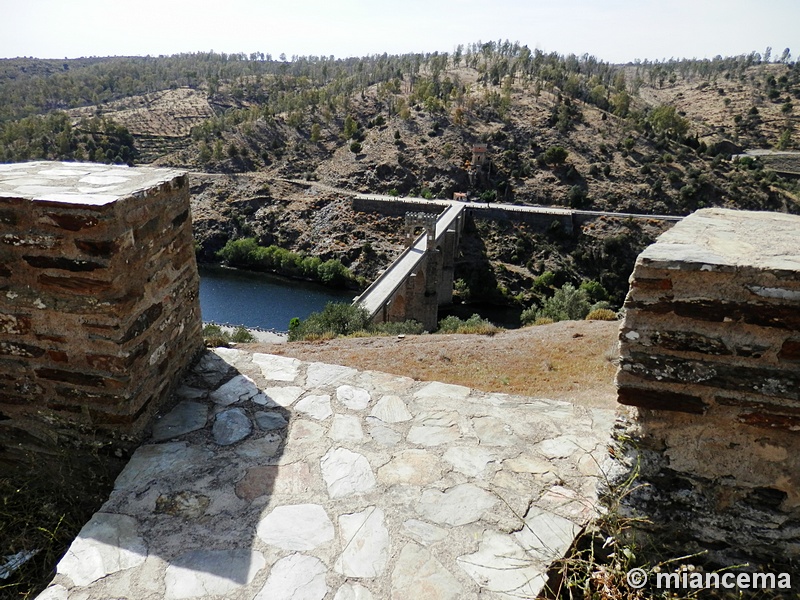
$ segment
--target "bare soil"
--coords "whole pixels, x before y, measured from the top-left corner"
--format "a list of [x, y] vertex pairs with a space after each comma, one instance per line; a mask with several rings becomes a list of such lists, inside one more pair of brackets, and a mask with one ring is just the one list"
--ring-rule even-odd
[[293, 342], [286, 344], [246, 344], [239, 346], [252, 351], [288, 356], [304, 360], [338, 364], [364, 370], [375, 370], [425, 381], [437, 381], [467, 386], [479, 390], [564, 400], [587, 406], [611, 408], [617, 407], [614, 380], [616, 369], [618, 322], [588, 321], [565, 321], [553, 324], [503, 331], [493, 336], [477, 335], [428, 335], [397, 337], [344, 338], [317, 342]]

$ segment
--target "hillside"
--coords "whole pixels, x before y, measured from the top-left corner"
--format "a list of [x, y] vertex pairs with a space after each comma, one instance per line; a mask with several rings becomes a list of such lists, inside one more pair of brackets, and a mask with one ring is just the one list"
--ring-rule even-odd
[[[779, 173], [766, 167], [767, 158], [731, 158], [749, 148], [792, 150], [798, 147], [796, 104], [800, 98], [800, 64], [763, 62], [758, 54], [718, 59], [611, 65], [591, 56], [547, 54], [504, 41], [461, 46], [452, 54], [416, 54], [336, 60], [312, 56], [277, 62], [268, 56], [197, 54], [170, 57], [61, 61], [18, 59], [0, 64], [0, 97], [8, 103], [0, 121], [0, 138], [5, 159], [70, 158], [176, 166], [192, 171], [194, 219], [199, 258], [210, 261], [229, 238], [248, 237], [326, 259], [339, 258], [357, 274], [370, 279], [403, 248], [398, 219], [353, 213], [347, 194], [365, 192], [450, 198], [457, 191], [483, 201], [544, 204], [611, 211], [684, 215], [704, 206], [800, 212], [800, 191], [791, 154]], [[597, 219], [571, 237], [555, 230], [542, 233], [514, 223], [469, 223], [456, 273], [463, 299], [527, 306], [567, 281], [599, 280], [617, 305], [621, 302], [635, 255], [665, 228], [663, 222]], [[470, 171], [471, 149], [476, 142], [488, 144], [488, 168]], [[556, 276], [546, 289], [535, 290], [537, 279], [550, 270]]]

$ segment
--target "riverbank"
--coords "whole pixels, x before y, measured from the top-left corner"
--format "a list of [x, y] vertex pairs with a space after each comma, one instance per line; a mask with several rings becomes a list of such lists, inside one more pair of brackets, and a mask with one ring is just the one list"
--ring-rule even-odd
[[[264, 330], [256, 328], [247, 328], [248, 332], [257, 340], [257, 343], [266, 344], [285, 344], [288, 340], [288, 332], [282, 332], [271, 330]], [[223, 332], [230, 334], [234, 333], [237, 327], [226, 325], [221, 325], [217, 324]], [[210, 324], [204, 322], [204, 326]]]

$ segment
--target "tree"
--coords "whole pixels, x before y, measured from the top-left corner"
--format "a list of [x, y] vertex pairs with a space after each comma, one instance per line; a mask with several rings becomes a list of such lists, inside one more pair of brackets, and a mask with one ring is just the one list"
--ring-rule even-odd
[[569, 154], [567, 150], [560, 146], [550, 146], [543, 154], [543, 160], [546, 164], [553, 165], [563, 164], [566, 160]]
[[351, 139], [355, 135], [358, 130], [358, 124], [352, 116], [348, 114], [345, 118], [343, 133], [344, 140]]
[[653, 110], [649, 118], [650, 123], [655, 131], [675, 138], [685, 135], [689, 128], [689, 122], [678, 114], [674, 105], [664, 104]]
[[320, 141], [321, 135], [321, 129], [319, 123], [314, 123], [311, 128], [310, 137], [311, 141], [316, 143]]

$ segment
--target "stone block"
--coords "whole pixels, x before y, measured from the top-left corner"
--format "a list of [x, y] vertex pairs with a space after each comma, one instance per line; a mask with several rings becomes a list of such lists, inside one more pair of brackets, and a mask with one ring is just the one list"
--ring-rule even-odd
[[643, 468], [639, 483], [650, 483], [648, 494], [631, 494], [631, 507], [650, 518], [663, 543], [687, 539], [709, 549], [712, 557], [724, 561], [732, 556], [719, 549], [738, 548], [738, 559], [767, 560], [797, 556], [798, 538], [774, 535], [775, 524], [800, 520], [800, 372], [797, 368], [800, 352], [800, 260], [800, 215], [707, 209], [685, 218], [640, 255], [635, 266], [620, 335], [620, 366], [617, 378], [619, 403], [640, 408], [628, 432], [637, 442]]
[[[84, 434], [92, 434], [86, 440], [135, 443], [153, 413], [167, 397], [169, 389], [202, 346], [198, 290], [199, 283], [192, 243], [188, 180], [184, 173], [165, 169], [121, 167], [95, 164], [35, 162], [0, 166], [0, 246], [3, 255], [0, 270], [4, 292], [0, 297], [0, 410], [13, 416], [0, 422], [0, 431], [27, 431], [37, 439], [66, 437], [79, 442]], [[23, 183], [32, 179], [47, 180], [39, 189]], [[61, 424], [55, 430], [46, 423], [50, 418]]]

